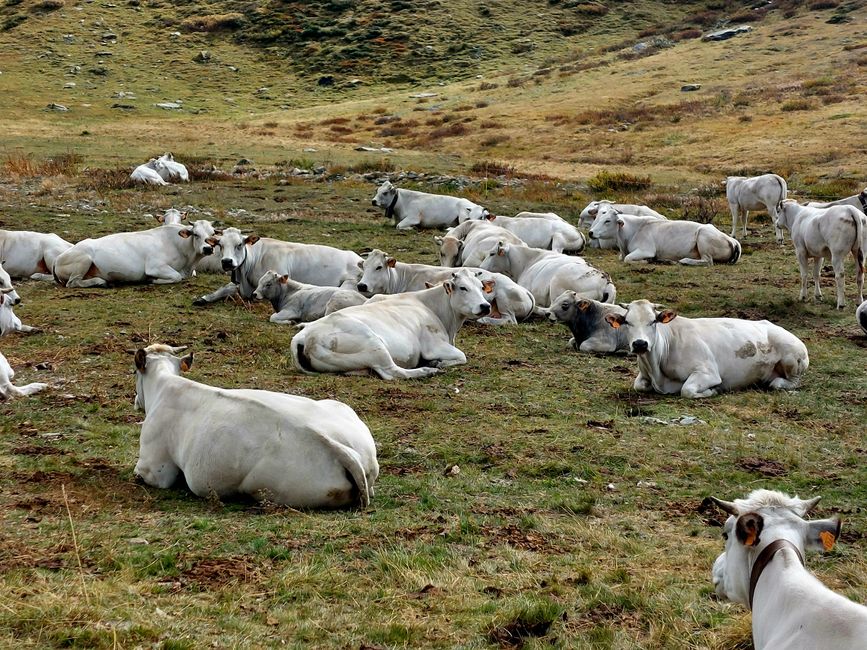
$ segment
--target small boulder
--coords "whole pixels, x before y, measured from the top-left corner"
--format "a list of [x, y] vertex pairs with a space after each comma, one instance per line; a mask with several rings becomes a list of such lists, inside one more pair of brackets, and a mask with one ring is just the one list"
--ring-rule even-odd
[[736, 27], [719, 30], [702, 36], [702, 41], [721, 41], [729, 39], [740, 34], [747, 33], [752, 31], [752, 27], [747, 25], [742, 25]]
[[65, 105], [54, 103], [49, 103], [45, 109], [60, 112], [68, 112], [69, 110]]
[[682, 92], [687, 92], [696, 91], [700, 89], [701, 88], [701, 84], [691, 83], [693, 84], [686, 84], [680, 87]]
[[211, 60], [211, 56], [210, 52], [206, 50], [202, 50], [193, 57], [193, 61], [199, 63], [206, 63]]

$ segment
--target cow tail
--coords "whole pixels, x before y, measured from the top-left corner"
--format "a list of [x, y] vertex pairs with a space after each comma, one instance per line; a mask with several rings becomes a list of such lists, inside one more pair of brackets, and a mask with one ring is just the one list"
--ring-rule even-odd
[[311, 373], [316, 372], [311, 363], [309, 356], [305, 353], [303, 341], [293, 341], [291, 347], [292, 356], [296, 366], [305, 371]]
[[599, 302], [608, 303], [613, 303], [616, 298], [616, 289], [615, 285], [611, 282], [610, 278], [606, 273], [606, 278], [608, 281], [603, 291], [601, 301]]
[[738, 262], [741, 256], [742, 250], [740, 243], [737, 239], [732, 238], [730, 242], [732, 249], [732, 254], [728, 261], [729, 264], [734, 264]]
[[371, 487], [368, 483], [366, 475], [360, 459], [358, 452], [351, 448], [327, 437], [323, 435], [323, 439], [330, 449], [337, 457], [347, 474], [347, 478], [353, 483], [358, 493], [361, 508], [365, 508], [369, 505], [371, 497]]
[[856, 262], [861, 272], [865, 272], [865, 244], [867, 244], [864, 239], [864, 233], [861, 219], [856, 208], [855, 210], [851, 210], [850, 213], [855, 223], [856, 236], [855, 243]]
[[778, 204], [787, 198], [787, 188], [783, 180], [780, 176], [776, 175], [776, 178], [780, 186], [781, 191], [780, 196], [780, 200], [777, 202]]

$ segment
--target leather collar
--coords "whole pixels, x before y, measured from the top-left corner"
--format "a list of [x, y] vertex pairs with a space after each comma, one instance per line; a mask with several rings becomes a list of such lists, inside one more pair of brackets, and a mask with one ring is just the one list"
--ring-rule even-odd
[[387, 207], [385, 217], [387, 219], [391, 219], [393, 216], [395, 211], [395, 207], [399, 197], [399, 193], [395, 189], [395, 196]]
[[757, 585], [758, 581], [767, 565], [770, 563], [776, 553], [780, 550], [787, 547], [794, 550], [802, 566], [806, 566], [800, 550], [790, 541], [783, 539], [779, 539], [770, 543], [761, 551], [752, 567], [750, 578], [749, 591], [749, 606], [752, 611], [754, 591]]

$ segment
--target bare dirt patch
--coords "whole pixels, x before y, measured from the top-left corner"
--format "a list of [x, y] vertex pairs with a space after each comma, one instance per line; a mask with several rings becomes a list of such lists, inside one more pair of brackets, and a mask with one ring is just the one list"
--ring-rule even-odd
[[262, 574], [259, 568], [245, 557], [238, 556], [223, 558], [206, 558], [194, 561], [191, 566], [182, 573], [182, 580], [203, 589], [209, 590], [218, 589], [238, 583], [248, 583], [257, 582], [262, 579]]
[[781, 463], [777, 461], [755, 457], [746, 457], [738, 460], [735, 464], [744, 470], [760, 474], [767, 477], [778, 477], [788, 474], [788, 469]]

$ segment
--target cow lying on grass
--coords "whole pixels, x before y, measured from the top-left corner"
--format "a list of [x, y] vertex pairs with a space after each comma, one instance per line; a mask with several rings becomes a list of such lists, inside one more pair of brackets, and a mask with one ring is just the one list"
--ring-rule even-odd
[[313, 401], [309, 398], [262, 390], [217, 388], [179, 376], [192, 366], [192, 353], [180, 359], [176, 354], [184, 349], [156, 344], [135, 352], [136, 388], [135, 406], [145, 411], [135, 474], [154, 487], [169, 488], [182, 472], [191, 491], [199, 497], [246, 494], [294, 507], [331, 508], [369, 504], [379, 470], [375, 445], [369, 430], [348, 405], [334, 400]]
[[0, 336], [4, 336], [13, 332], [31, 333], [40, 331], [39, 329], [22, 324], [21, 320], [13, 313], [13, 303], [15, 302], [11, 297], [12, 289], [0, 289]]
[[427, 228], [438, 228], [451, 226], [468, 219], [480, 219], [484, 213], [484, 208], [464, 198], [443, 195], [398, 188], [389, 181], [385, 181], [378, 189], [372, 201], [373, 205], [385, 209], [385, 219], [393, 219], [398, 229], [404, 230], [416, 227]]
[[269, 300], [275, 312], [270, 316], [270, 322], [290, 325], [317, 320], [328, 313], [329, 303], [333, 307], [339, 304], [343, 307], [365, 303], [366, 298], [356, 291], [334, 287], [324, 287], [296, 282], [287, 275], [281, 275], [272, 270], [265, 273], [260, 279], [252, 297], [261, 300]]
[[9, 363], [4, 355], [0, 352], [0, 402], [15, 397], [32, 395], [48, 388], [48, 385], [43, 383], [32, 383], [18, 387], [12, 384], [15, 374]]
[[574, 291], [569, 290], [564, 292], [553, 301], [548, 311], [549, 319], [554, 322], [562, 322], [568, 326], [573, 336], [569, 342], [571, 348], [584, 352], [609, 353], [626, 350], [629, 346], [624, 328], [612, 328], [605, 319], [610, 314], [625, 315], [626, 309], [619, 305], [604, 303], [582, 297]]
[[5, 270], [11, 277], [47, 281], [53, 281], [52, 271], [56, 258], [62, 253], [72, 247], [72, 244], [53, 233], [48, 234], [29, 231], [20, 231], [0, 230], [0, 259]]

